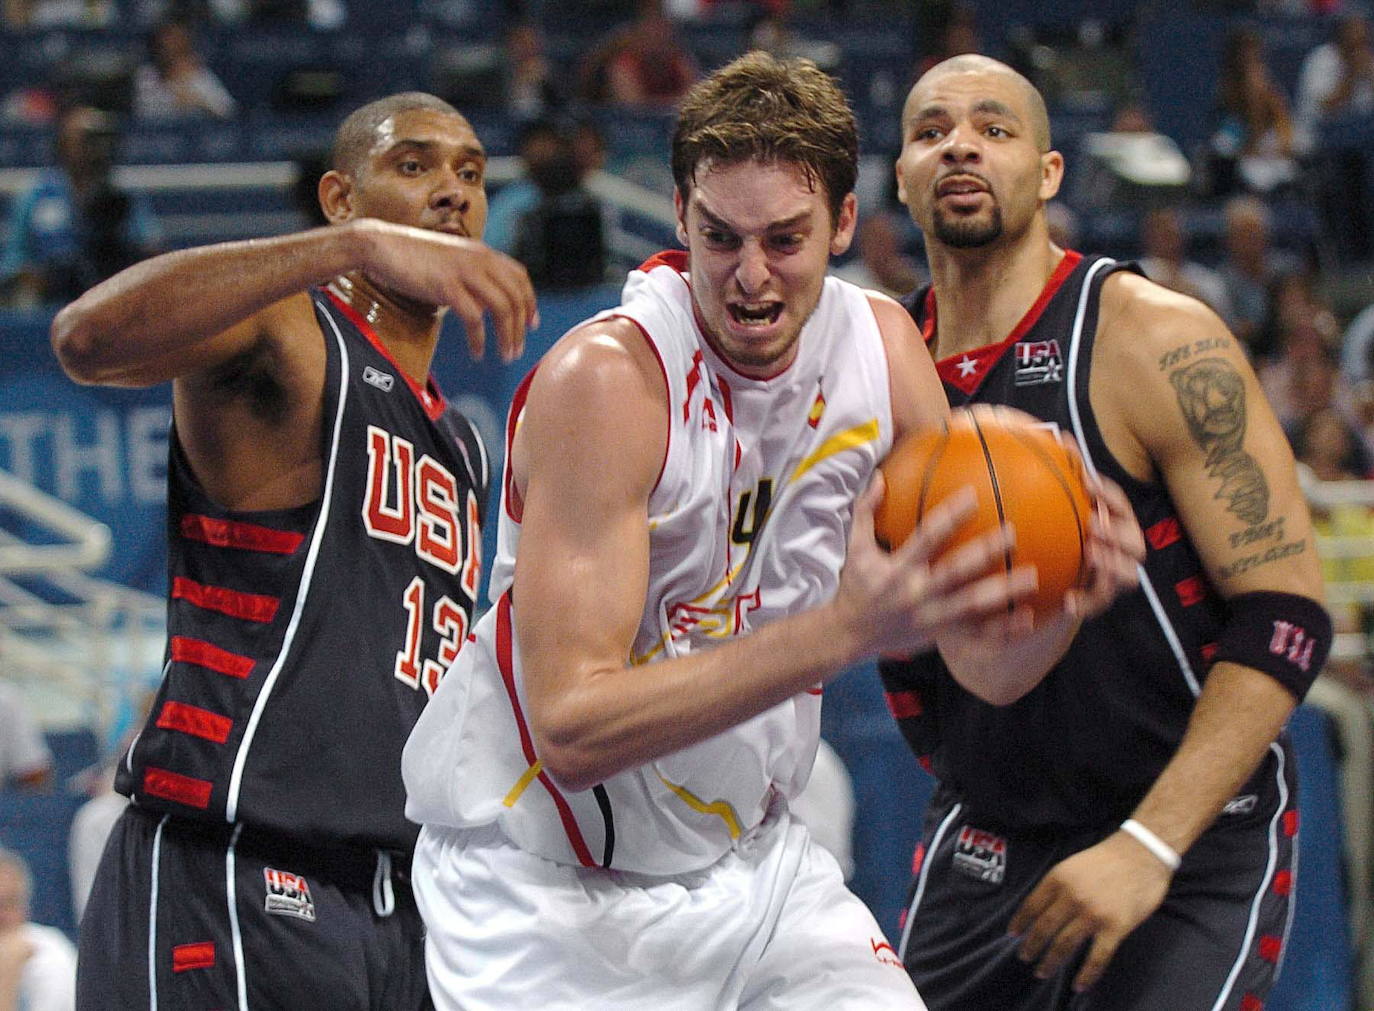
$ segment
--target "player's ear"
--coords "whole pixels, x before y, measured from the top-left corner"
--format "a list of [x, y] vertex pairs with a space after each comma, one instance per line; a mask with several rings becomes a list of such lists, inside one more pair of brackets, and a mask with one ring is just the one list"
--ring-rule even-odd
[[352, 196], [353, 182], [350, 176], [335, 170], [330, 170], [321, 177], [317, 189], [320, 206], [326, 218], [332, 223], [341, 223], [352, 219], [354, 215]]
[[1054, 198], [1058, 192], [1063, 179], [1064, 171], [1064, 159], [1060, 152], [1053, 150], [1040, 155], [1042, 177], [1039, 189], [1039, 196], [1042, 201], [1048, 201]]
[[840, 206], [836, 228], [830, 242], [830, 255], [839, 255], [847, 251], [853, 239], [857, 221], [857, 197], [852, 191], [844, 197]]
[[679, 242], [686, 248], [689, 244], [685, 221], [686, 201], [680, 189], [675, 187], [674, 192], [674, 205], [676, 216], [676, 236]]

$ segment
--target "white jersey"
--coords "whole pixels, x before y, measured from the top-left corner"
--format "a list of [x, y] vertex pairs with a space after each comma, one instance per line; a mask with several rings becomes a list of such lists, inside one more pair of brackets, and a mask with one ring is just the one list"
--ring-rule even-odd
[[[652, 676], [654, 662], [703, 649], [829, 600], [837, 588], [854, 500], [893, 441], [887, 357], [868, 296], [856, 286], [828, 277], [816, 310], [803, 328], [796, 361], [768, 381], [745, 378], [717, 357], [696, 326], [683, 254], [662, 254], [629, 275], [621, 306], [598, 317], [625, 316], [637, 324], [658, 355], [668, 392], [670, 423], [663, 470], [649, 500], [650, 558], [646, 601], [629, 660]], [[493, 603], [416, 724], [403, 754], [408, 818], [426, 824], [468, 829], [495, 823], [514, 845], [550, 860], [653, 874], [680, 874], [712, 864], [763, 818], [775, 791], [791, 798], [806, 784], [819, 737], [820, 688], [802, 693], [715, 737], [620, 774], [587, 791], [567, 792], [543, 771], [526, 724], [526, 703], [510, 593], [520, 530], [510, 493], [508, 459], [491, 587]], [[517, 423], [527, 383], [512, 404], [510, 424]]]

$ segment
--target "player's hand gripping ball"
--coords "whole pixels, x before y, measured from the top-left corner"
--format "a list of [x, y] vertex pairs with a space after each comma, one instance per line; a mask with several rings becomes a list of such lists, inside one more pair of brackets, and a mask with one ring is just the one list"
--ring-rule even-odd
[[898, 441], [880, 467], [886, 483], [885, 495], [875, 515], [876, 538], [890, 549], [899, 546], [932, 507], [967, 484], [976, 491], [976, 508], [942, 549], [942, 554], [1009, 523], [1014, 529], [1015, 543], [1002, 560], [1005, 569], [1032, 564], [1038, 569], [1038, 590], [1026, 601], [1040, 617], [1061, 611], [1066, 591], [1084, 586], [1088, 576], [1086, 554], [1092, 500], [1086, 486], [1081, 457], [1051, 430], [1028, 415], [985, 407], [954, 410], [944, 429], [915, 433]]

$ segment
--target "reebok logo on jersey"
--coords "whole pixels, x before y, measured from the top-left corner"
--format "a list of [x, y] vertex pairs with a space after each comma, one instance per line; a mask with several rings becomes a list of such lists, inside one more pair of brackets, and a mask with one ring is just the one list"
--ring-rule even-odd
[[372, 366], [366, 366], [362, 375], [363, 381], [385, 392], [389, 392], [393, 387], [395, 378], [390, 374], [382, 372]]
[[953, 856], [953, 865], [955, 869], [977, 880], [998, 886], [1004, 881], [1008, 847], [1005, 838], [965, 824], [959, 831]]
[[1020, 342], [1015, 345], [1016, 365], [1013, 384], [1018, 387], [1062, 382], [1063, 364], [1057, 339], [1046, 341]]
[[270, 914], [292, 916], [311, 922], [316, 920], [315, 908], [312, 900], [308, 883], [303, 877], [292, 873], [264, 867], [266, 887], [265, 911]]

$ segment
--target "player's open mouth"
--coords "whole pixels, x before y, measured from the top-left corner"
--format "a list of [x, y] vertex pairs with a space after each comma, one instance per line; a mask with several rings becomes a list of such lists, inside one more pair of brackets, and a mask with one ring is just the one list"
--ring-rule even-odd
[[733, 321], [743, 326], [767, 326], [777, 322], [783, 309], [782, 303], [768, 303], [759, 305], [732, 303], [728, 305], [728, 311]]
[[937, 186], [936, 193], [938, 197], [953, 196], [960, 196], [986, 192], [990, 189], [984, 181], [975, 177], [966, 175], [943, 179]]

